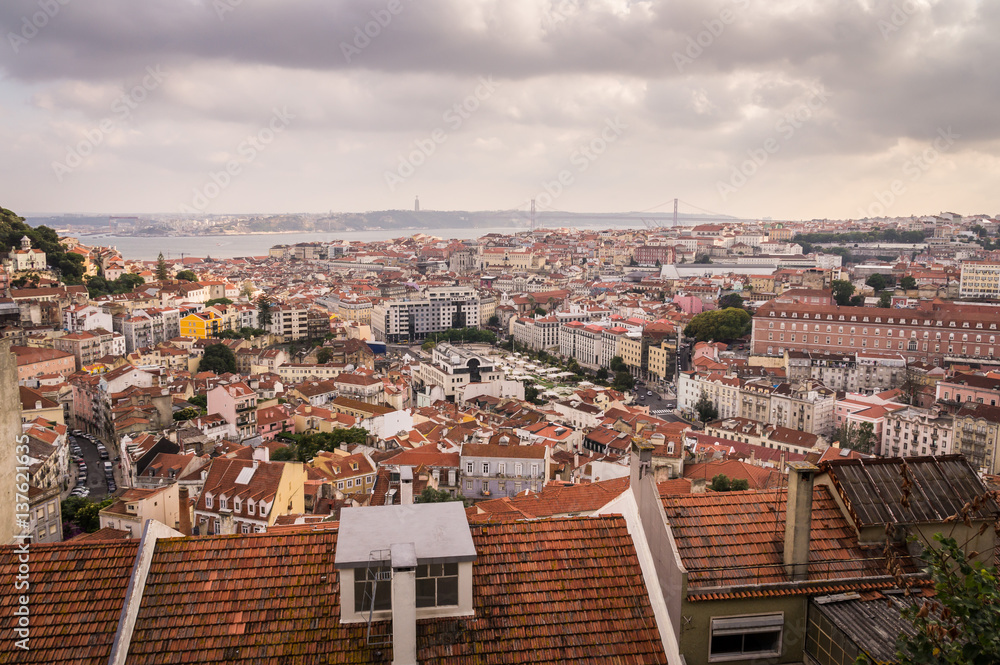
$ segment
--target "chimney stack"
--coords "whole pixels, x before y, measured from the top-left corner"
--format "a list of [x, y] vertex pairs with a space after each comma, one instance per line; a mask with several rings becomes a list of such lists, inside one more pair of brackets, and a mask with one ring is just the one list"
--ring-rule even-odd
[[400, 466], [400, 505], [408, 505], [413, 504], [413, 471], [411, 467], [407, 466]]
[[189, 502], [189, 491], [187, 486], [180, 486], [178, 490], [179, 526], [178, 530], [186, 536], [192, 536], [192, 526]]
[[220, 531], [217, 535], [231, 535], [235, 533], [234, 521], [232, 512], [229, 509], [224, 511], [220, 511]]
[[815, 474], [819, 472], [819, 468], [808, 462], [798, 461], [788, 463], [789, 475], [789, 485], [787, 493], [785, 535], [783, 558], [787, 575], [793, 582], [808, 579], [808, 570], [810, 543], [812, 498]]
[[390, 548], [392, 572], [391, 588], [393, 661], [391, 665], [416, 665], [416, 614], [415, 571], [417, 560], [414, 543], [392, 544]]

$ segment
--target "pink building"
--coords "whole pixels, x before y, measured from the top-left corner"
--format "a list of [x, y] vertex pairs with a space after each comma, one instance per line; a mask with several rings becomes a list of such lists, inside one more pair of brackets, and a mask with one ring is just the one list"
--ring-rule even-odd
[[698, 314], [703, 312], [705, 308], [704, 304], [701, 298], [693, 295], [675, 295], [672, 302], [678, 305], [682, 311], [688, 314]]
[[240, 382], [216, 387], [207, 392], [208, 408], [209, 413], [219, 414], [231, 425], [235, 428], [238, 439], [242, 440], [256, 436], [258, 432], [256, 408], [257, 400], [257, 395], [251, 388], [244, 383]]
[[277, 435], [284, 431], [290, 433], [294, 433], [295, 429], [294, 420], [291, 410], [282, 405], [277, 405], [257, 410], [257, 420], [258, 432], [265, 441], [270, 441], [275, 439]]

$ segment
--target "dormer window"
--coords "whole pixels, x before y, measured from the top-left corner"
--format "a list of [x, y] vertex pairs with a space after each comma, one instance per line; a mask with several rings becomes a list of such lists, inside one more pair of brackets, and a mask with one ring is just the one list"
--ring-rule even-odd
[[212, 509], [213, 507], [213, 496], [210, 494], [206, 494], [205, 499], [205, 505], [207, 509]]
[[241, 511], [242, 507], [242, 502], [240, 498], [235, 496], [234, 501], [234, 511], [238, 512]]
[[249, 500], [247, 506], [247, 511], [248, 515], [254, 515], [255, 511], [255, 505], [253, 501], [254, 500]]
[[223, 510], [227, 510], [228, 508], [228, 499], [224, 497], [220, 497], [220, 509]]
[[431, 607], [454, 606], [459, 605], [458, 580], [458, 563], [445, 563], [443, 564], [434, 564], [418, 565], [416, 571], [416, 607]]

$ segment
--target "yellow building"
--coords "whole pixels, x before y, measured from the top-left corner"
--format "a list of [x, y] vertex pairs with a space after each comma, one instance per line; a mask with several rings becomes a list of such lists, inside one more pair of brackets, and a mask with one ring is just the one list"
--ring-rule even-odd
[[665, 380], [674, 373], [674, 361], [676, 354], [676, 343], [675, 339], [671, 339], [662, 341], [661, 346], [656, 346], [650, 345], [648, 349], [648, 369], [650, 374], [654, 376], [659, 380]]
[[190, 314], [184, 317], [180, 321], [180, 335], [183, 337], [190, 337], [200, 339], [205, 339], [211, 337], [216, 337], [220, 331], [225, 329], [222, 317], [210, 310], [203, 312]]
[[632, 337], [625, 335], [618, 337], [618, 354], [622, 359], [633, 375], [639, 374], [643, 369], [643, 340], [639, 337]]

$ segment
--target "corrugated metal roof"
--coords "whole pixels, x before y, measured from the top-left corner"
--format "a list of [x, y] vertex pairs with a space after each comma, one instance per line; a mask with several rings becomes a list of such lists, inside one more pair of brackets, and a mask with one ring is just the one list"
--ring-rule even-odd
[[[883, 525], [887, 523], [921, 523], [942, 521], [959, 512], [965, 504], [984, 494], [987, 489], [964, 457], [955, 455], [938, 457], [837, 459], [825, 461], [822, 468], [830, 474], [839, 492], [855, 516], [860, 527]], [[990, 500], [972, 515], [973, 519], [992, 520], [999, 509]]]

